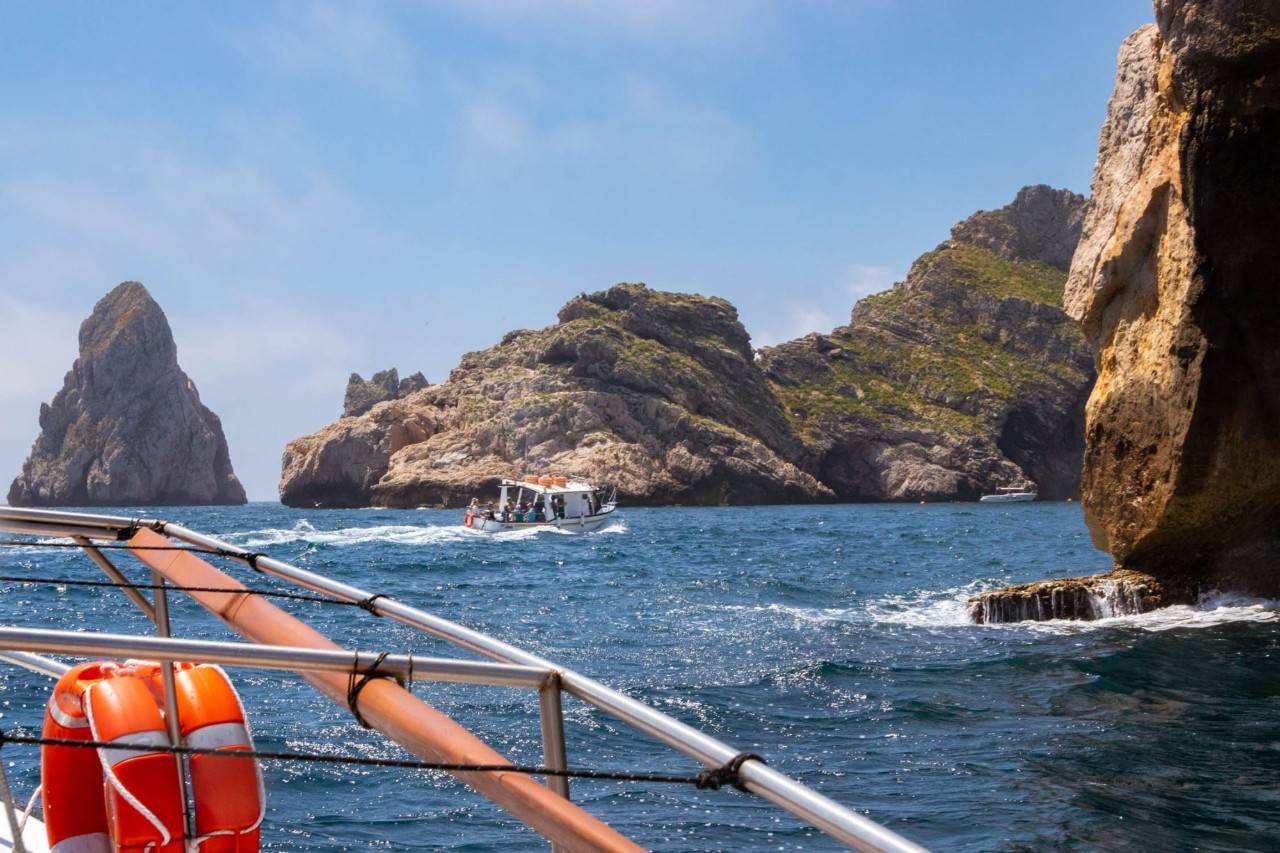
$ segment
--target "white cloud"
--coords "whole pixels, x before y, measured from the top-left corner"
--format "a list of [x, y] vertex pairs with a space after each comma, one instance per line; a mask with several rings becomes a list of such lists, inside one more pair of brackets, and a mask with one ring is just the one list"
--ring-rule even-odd
[[772, 0], [611, 0], [458, 0], [453, 5], [462, 14], [519, 33], [525, 33], [531, 26], [558, 32], [577, 31], [593, 35], [606, 35], [641, 40], [669, 41], [673, 39], [711, 44], [737, 41], [770, 27], [778, 16], [780, 4]]
[[507, 103], [495, 97], [486, 97], [464, 104], [462, 114], [463, 128], [468, 150], [480, 149], [504, 156], [512, 155], [523, 151], [530, 136], [530, 129], [525, 116]]
[[249, 39], [258, 52], [283, 72], [297, 74], [312, 74], [329, 77], [344, 76], [373, 87], [388, 95], [400, 95], [406, 92], [413, 65], [409, 48], [389, 23], [378, 16], [370, 4], [314, 2], [302, 7], [297, 4], [285, 4], [279, 7], [278, 17]]
[[[359, 281], [382, 274], [380, 264], [406, 253], [399, 240], [375, 228], [355, 201], [310, 160], [307, 149], [272, 129], [271, 159], [243, 154], [256, 146], [238, 141], [217, 158], [195, 153], [157, 128], [28, 128], [42, 156], [18, 160], [0, 174], [0, 196], [8, 226], [0, 234], [0, 463], [0, 476], [15, 473], [35, 437], [38, 406], [52, 397], [76, 355], [78, 326], [100, 296], [122, 279], [141, 279], [168, 314], [178, 343], [180, 362], [224, 424], [236, 469], [253, 498], [272, 498], [284, 442], [321, 426], [339, 414], [346, 376], [376, 348], [372, 335], [379, 322], [356, 323], [357, 332], [345, 328], [360, 310], [328, 305], [323, 283]], [[258, 294], [271, 291], [298, 294], [273, 301]]]
[[880, 292], [889, 288], [896, 282], [905, 277], [887, 267], [871, 265], [854, 265], [849, 269], [848, 282], [848, 290], [856, 300], [872, 294]]
[[815, 332], [828, 332], [839, 324], [837, 317], [820, 305], [808, 303], [788, 306], [780, 321], [766, 327], [753, 337], [753, 346], [758, 348], [776, 345]]
[[575, 116], [555, 122], [536, 124], [541, 88], [534, 82], [512, 89], [458, 87], [460, 99], [461, 170], [466, 174], [486, 178], [507, 176], [518, 167], [527, 175], [539, 167], [569, 169], [580, 175], [585, 168], [604, 168], [611, 174], [633, 171], [659, 179], [713, 178], [740, 166], [752, 153], [753, 137], [750, 131], [723, 111], [674, 94], [648, 79], [634, 76], [618, 82], [615, 96], [604, 100], [610, 106], [602, 113]]

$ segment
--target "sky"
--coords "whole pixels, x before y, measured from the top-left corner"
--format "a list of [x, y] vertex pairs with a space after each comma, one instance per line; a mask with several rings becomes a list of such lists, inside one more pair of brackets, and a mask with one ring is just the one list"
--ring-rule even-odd
[[735, 304], [757, 347], [844, 324], [856, 299], [900, 281], [914, 258], [946, 238], [951, 225], [977, 210], [1001, 207], [1025, 184], [1046, 183], [1086, 194], [1120, 41], [1153, 16], [1149, 0], [789, 0], [440, 0], [436, 2], [0, 2], [0, 498], [38, 433], [38, 405], [53, 398], [76, 355], [76, 329], [100, 297], [121, 280], [141, 280], [165, 310], [176, 336], [180, 363], [224, 424], [234, 466], [252, 500], [275, 500], [282, 447], [338, 417], [347, 378], [392, 366], [442, 382], [464, 352], [490, 347], [512, 328], [545, 326], [569, 298], [623, 281], [724, 297]]

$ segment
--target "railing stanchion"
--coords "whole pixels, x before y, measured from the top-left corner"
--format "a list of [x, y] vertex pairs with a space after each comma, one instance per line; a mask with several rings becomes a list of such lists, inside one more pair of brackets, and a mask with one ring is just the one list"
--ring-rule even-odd
[[[567, 768], [567, 764], [562, 705], [562, 696], [559, 673], [553, 671], [539, 690], [540, 719], [543, 748], [544, 765], [550, 768], [562, 770]], [[570, 798], [568, 778], [560, 776], [547, 777], [547, 786], [566, 799]]]
[[[175, 663], [168, 661], [159, 661], [165, 700], [165, 722], [171, 746], [178, 747], [183, 746], [180, 724], [174, 671]], [[154, 590], [155, 622], [158, 636], [168, 638], [171, 634], [165, 578], [153, 569], [151, 573]], [[188, 778], [189, 768], [189, 758], [185, 756], [174, 756], [179, 764], [179, 778], [185, 830], [188, 839], [196, 838], [193, 810], [191, 806]]]
[[[118, 584], [129, 584], [128, 580], [120, 570], [97, 548], [87, 538], [80, 536], [71, 537], [85, 552], [96, 565], [113, 581]], [[136, 588], [129, 586], [121, 586], [121, 591], [140, 608], [150, 621], [156, 622], [157, 618], [155, 606]]]
[[[540, 718], [543, 749], [543, 762], [546, 767], [559, 770], [567, 769], [567, 758], [564, 734], [562, 699], [559, 673], [552, 671], [539, 689]], [[569, 781], [567, 777], [559, 776], [547, 776], [546, 783], [549, 788], [566, 799], [570, 798]], [[553, 853], [562, 853], [565, 849], [553, 843], [552, 848]]]

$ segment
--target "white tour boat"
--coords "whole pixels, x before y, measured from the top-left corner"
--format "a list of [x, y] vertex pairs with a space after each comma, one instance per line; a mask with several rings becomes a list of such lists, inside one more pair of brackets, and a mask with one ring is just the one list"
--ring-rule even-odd
[[984, 495], [980, 497], [979, 502], [1001, 503], [1016, 502], [1031, 502], [1037, 499], [1038, 493], [1033, 485], [1025, 486], [1012, 486], [998, 487], [996, 494]]
[[599, 529], [609, 522], [617, 508], [616, 489], [610, 493], [587, 482], [558, 476], [526, 476], [523, 480], [502, 480], [497, 502], [482, 506], [478, 500], [473, 500], [464, 517], [465, 527], [486, 532], [546, 528], [556, 528], [573, 532], [591, 532]]

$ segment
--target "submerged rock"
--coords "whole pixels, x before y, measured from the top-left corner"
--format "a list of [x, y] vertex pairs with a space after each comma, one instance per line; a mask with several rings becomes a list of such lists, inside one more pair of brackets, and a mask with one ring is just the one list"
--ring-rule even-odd
[[1003, 485], [1033, 480], [1043, 498], [1060, 499], [1077, 495], [1083, 440], [1083, 405], [1093, 381], [1092, 355], [1077, 325], [1061, 308], [1066, 265], [1080, 232], [1086, 200], [1070, 191], [1035, 186], [1022, 189], [1012, 203], [998, 210], [980, 212], [953, 227], [951, 239], [915, 261], [904, 283], [858, 302], [848, 326], [762, 350], [759, 361], [805, 443], [812, 473], [844, 500], [972, 500]]
[[[1210, 588], [1280, 596], [1280, 290], [1280, 62], [1280, 4], [1213, 0], [1156, 0], [1157, 25], [1144, 27], [1127, 39], [1120, 51], [1116, 86], [1101, 133], [1090, 206], [1067, 286], [1066, 305], [1098, 347], [1099, 378], [1087, 406], [1082, 499], [1094, 542], [1111, 553], [1121, 569], [1141, 571], [1183, 599]], [[996, 595], [1010, 602], [1009, 615], [1026, 614], [1012, 589]]]
[[7, 495], [13, 506], [245, 504], [245, 493], [233, 471], [219, 418], [201, 403], [195, 386], [178, 365], [174, 340], [164, 313], [141, 284], [126, 281], [101, 299], [79, 330], [79, 356], [51, 404], [41, 405], [39, 421], [41, 430], [30, 455]]
[[369, 380], [365, 380], [357, 373], [352, 373], [349, 379], [344, 398], [343, 417], [354, 417], [364, 414], [378, 404], [403, 397], [429, 386], [429, 383], [420, 371], [400, 380], [396, 368], [373, 373]]

